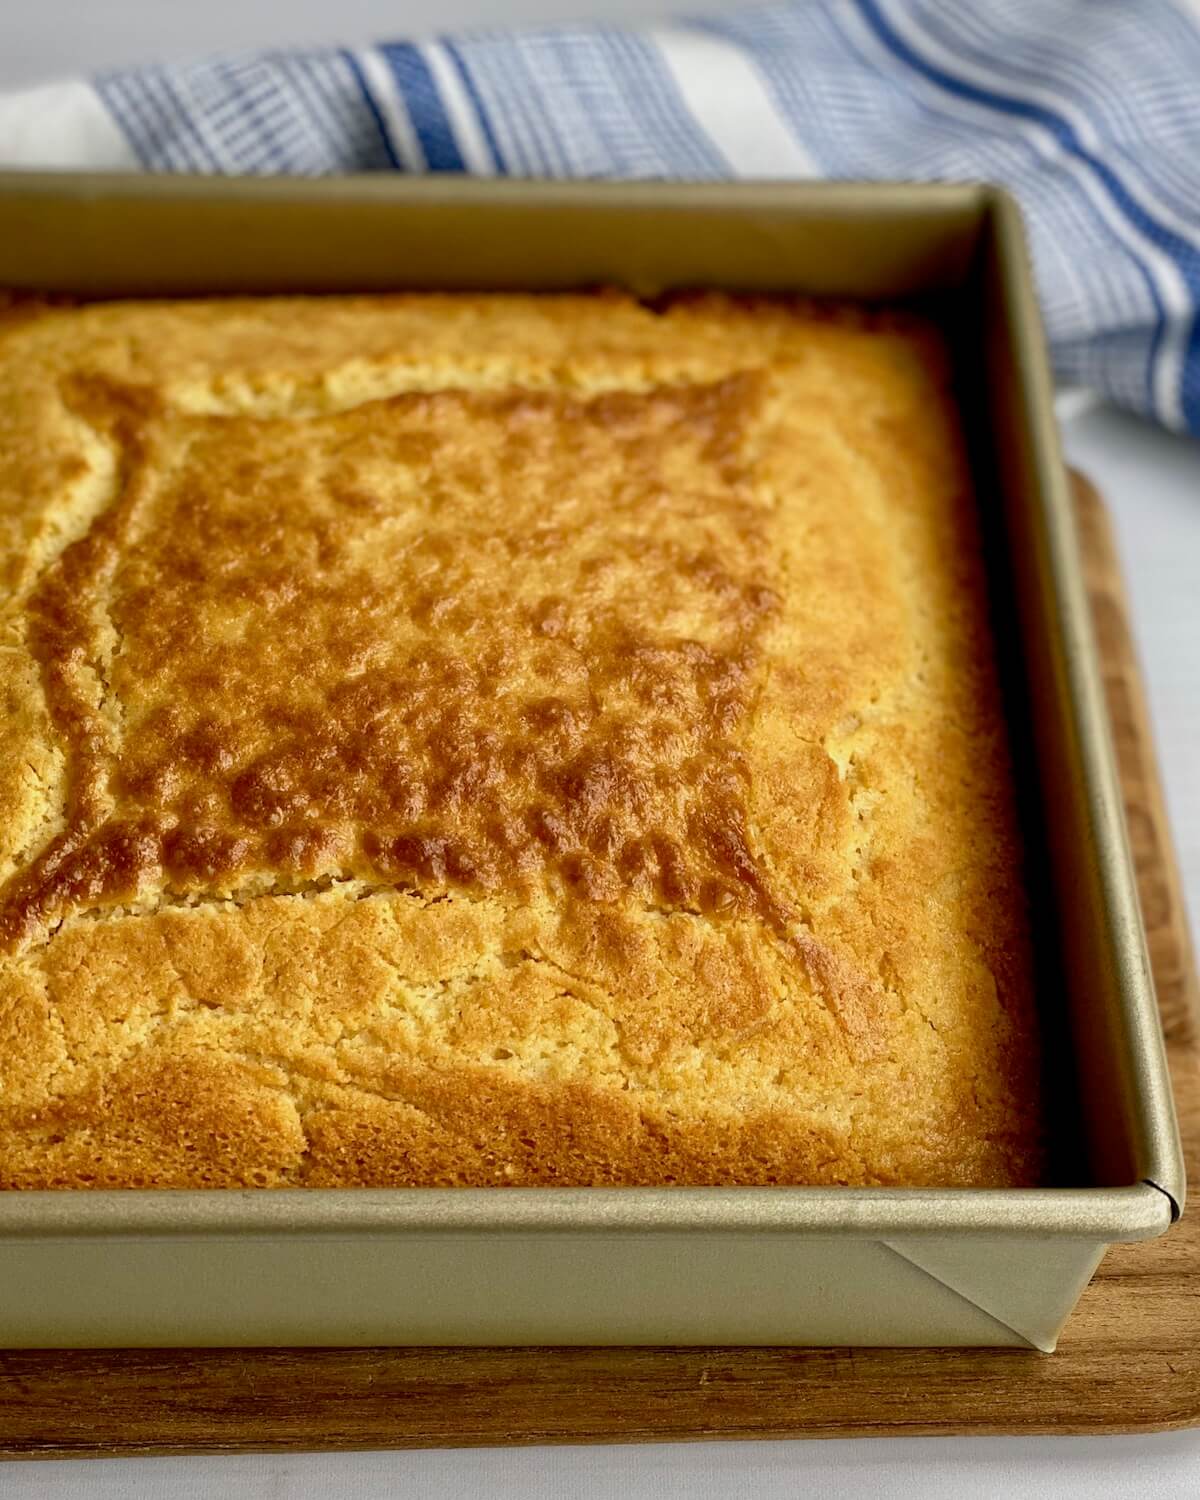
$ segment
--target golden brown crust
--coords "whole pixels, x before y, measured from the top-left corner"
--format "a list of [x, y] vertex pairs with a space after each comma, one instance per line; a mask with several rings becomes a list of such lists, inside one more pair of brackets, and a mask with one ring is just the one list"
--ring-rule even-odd
[[407, 297], [46, 308], [0, 322], [0, 575], [6, 588], [0, 682], [11, 731], [0, 750], [0, 1180], [8, 1186], [438, 1183], [1031, 1183], [1040, 1157], [1030, 965], [1009, 774], [966, 471], [937, 337], [915, 321], [829, 318], [799, 304], [698, 297], [654, 311], [612, 293], [593, 297]]

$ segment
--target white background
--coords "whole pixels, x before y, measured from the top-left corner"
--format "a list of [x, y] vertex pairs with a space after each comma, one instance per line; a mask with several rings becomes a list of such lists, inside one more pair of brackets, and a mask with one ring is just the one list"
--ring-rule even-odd
[[[9, 1465], [0, 1470], [3, 1500], [178, 1500], [316, 1497], [449, 1496], [483, 1500], [669, 1500], [673, 1497], [833, 1500], [912, 1494], [922, 1500], [1035, 1496], [1193, 1500], [1200, 1495], [1200, 1433], [1133, 1438], [937, 1440], [709, 1444], [341, 1455], [267, 1456]], [[1118, 413], [1094, 407], [1070, 418], [1063, 433], [1069, 456], [1097, 480], [1113, 511], [1126, 567], [1194, 929], [1200, 916], [1200, 444], [1167, 436]], [[615, 20], [718, 8], [721, 0], [686, 0], [685, 5], [630, 0], [279, 0], [0, 0], [0, 90], [105, 67], [243, 47], [365, 41], [466, 24], [598, 16]]]

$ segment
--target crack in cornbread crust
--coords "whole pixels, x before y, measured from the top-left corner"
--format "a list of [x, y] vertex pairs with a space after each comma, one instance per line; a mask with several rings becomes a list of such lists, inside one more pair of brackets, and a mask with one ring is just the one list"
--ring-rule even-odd
[[1031, 1183], [1039, 1160], [1030, 969], [1008, 769], [964, 465], [936, 338], [917, 323], [826, 317], [800, 305], [701, 299], [656, 312], [612, 296], [290, 300], [48, 309], [0, 328], [0, 518], [9, 586], [0, 671], [14, 733], [0, 752], [0, 808], [10, 875], [0, 894], [0, 1181], [12, 1186], [422, 1183]]

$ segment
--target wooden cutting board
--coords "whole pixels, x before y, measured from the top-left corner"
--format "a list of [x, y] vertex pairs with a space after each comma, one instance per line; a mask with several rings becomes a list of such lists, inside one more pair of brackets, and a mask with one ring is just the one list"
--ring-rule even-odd
[[[425, 1349], [0, 1352], [0, 1454], [20, 1457], [288, 1449], [331, 1449], [804, 1436], [1116, 1432], [1200, 1425], [1200, 1213], [1191, 1214], [1163, 1240], [1112, 1249], [1080, 1303], [1054, 1355], [1002, 1350], [746, 1349]], [[1125, 598], [1107, 515], [1090, 485], [1077, 483], [1090, 593], [1099, 635], [1143, 906], [1191, 1179], [1200, 1184], [1200, 1080], [1195, 973], [1140, 676], [1128, 628]]]

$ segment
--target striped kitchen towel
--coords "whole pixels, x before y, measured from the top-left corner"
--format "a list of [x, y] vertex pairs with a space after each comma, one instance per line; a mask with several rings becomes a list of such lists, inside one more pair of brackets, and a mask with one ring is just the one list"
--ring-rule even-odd
[[637, 29], [597, 26], [481, 31], [452, 40], [247, 55], [124, 71], [0, 98], [0, 164], [231, 173], [336, 173], [365, 170], [438, 171], [541, 177], [988, 179], [1008, 184], [1023, 204], [1058, 374], [1177, 429], [1200, 429], [1200, 0], [795, 0]]

